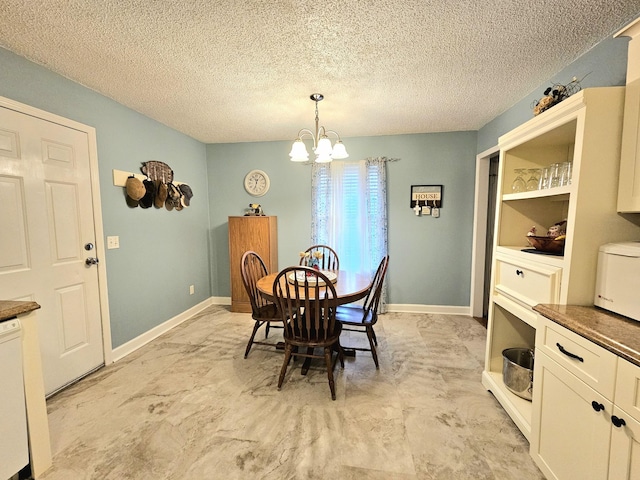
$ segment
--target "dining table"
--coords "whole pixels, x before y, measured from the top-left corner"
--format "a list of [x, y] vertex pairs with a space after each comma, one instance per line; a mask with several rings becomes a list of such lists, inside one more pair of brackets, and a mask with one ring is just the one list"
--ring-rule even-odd
[[[371, 282], [370, 276], [347, 270], [329, 271], [321, 271], [326, 274], [328, 272], [336, 275], [334, 286], [337, 295], [336, 302], [337, 306], [355, 302], [363, 298], [367, 295]], [[275, 302], [275, 295], [273, 289], [274, 282], [279, 272], [266, 275], [257, 281], [256, 286], [261, 295], [269, 301]], [[346, 356], [355, 356], [355, 350], [346, 348], [343, 349]], [[306, 362], [302, 369], [302, 374], [305, 374], [308, 369], [308, 362]], [[280, 281], [284, 283], [288, 280], [283, 276]], [[305, 298], [301, 287], [301, 298]]]
[[[337, 271], [321, 271], [324, 273], [336, 274], [334, 285], [337, 294], [336, 304], [341, 305], [355, 302], [366, 297], [371, 281], [370, 276], [345, 270], [339, 270]], [[274, 281], [278, 274], [278, 272], [267, 275], [258, 280], [256, 286], [262, 296], [269, 301], [275, 302], [275, 296], [273, 290]], [[281, 277], [281, 282], [286, 282], [285, 277]]]

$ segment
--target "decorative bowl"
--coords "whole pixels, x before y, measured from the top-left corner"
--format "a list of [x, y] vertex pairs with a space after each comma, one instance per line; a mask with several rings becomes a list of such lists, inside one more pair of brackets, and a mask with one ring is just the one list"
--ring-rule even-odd
[[565, 243], [565, 239], [564, 237], [557, 239], [553, 237], [541, 236], [526, 236], [528, 241], [536, 250], [549, 253], [562, 254], [564, 251]]

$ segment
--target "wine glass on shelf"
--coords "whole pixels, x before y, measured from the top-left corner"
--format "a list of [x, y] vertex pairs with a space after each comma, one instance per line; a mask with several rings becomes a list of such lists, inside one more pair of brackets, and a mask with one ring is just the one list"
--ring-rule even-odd
[[512, 193], [520, 193], [526, 191], [526, 182], [523, 175], [524, 175], [527, 169], [514, 169], [516, 177], [512, 183]]
[[539, 185], [540, 169], [535, 168], [529, 169], [527, 170], [530, 176], [526, 183], [526, 190], [528, 191], [532, 191], [537, 190]]

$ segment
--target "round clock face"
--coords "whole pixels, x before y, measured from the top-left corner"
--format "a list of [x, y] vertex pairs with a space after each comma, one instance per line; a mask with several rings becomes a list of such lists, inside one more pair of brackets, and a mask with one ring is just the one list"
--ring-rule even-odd
[[251, 170], [246, 176], [244, 180], [244, 185], [246, 190], [250, 195], [255, 196], [262, 196], [268, 192], [270, 185], [270, 181], [268, 175], [264, 171], [258, 170]]

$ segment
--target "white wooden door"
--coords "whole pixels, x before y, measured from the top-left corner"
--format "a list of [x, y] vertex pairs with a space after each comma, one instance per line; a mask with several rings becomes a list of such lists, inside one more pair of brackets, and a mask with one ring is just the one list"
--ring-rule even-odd
[[43, 307], [37, 313], [46, 394], [51, 393], [103, 364], [104, 356], [98, 275], [99, 265], [85, 265], [86, 257], [96, 257], [96, 249], [86, 250], [85, 245], [96, 243], [90, 176], [89, 145], [87, 133], [0, 106], [0, 298], [7, 300], [33, 300]]

